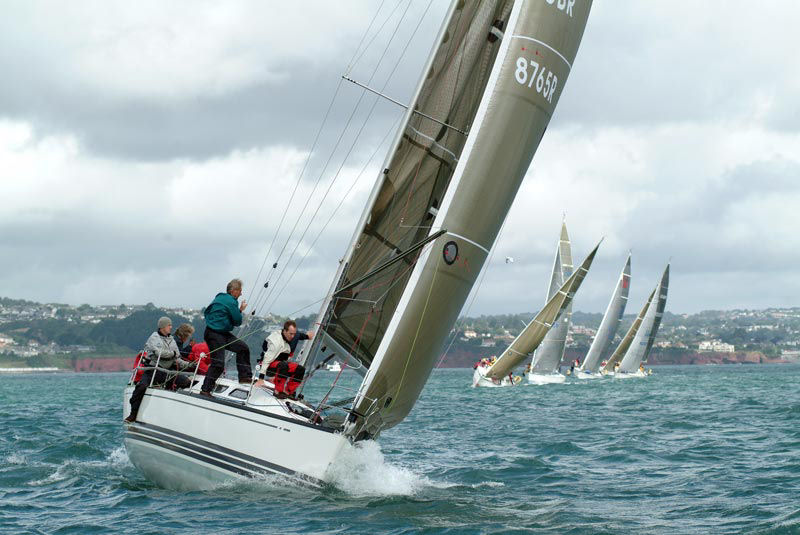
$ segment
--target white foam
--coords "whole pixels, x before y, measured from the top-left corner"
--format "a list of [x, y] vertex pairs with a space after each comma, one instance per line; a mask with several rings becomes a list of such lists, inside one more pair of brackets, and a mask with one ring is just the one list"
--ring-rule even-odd
[[109, 465], [113, 467], [117, 467], [132, 466], [128, 457], [126, 449], [121, 446], [111, 451], [107, 460]]
[[454, 488], [465, 487], [475, 489], [486, 487], [494, 488], [497, 487], [504, 487], [505, 483], [494, 481], [486, 481], [478, 483], [469, 484], [446, 482], [432, 482], [431, 485], [436, 488], [441, 489], [449, 489]]
[[30, 481], [26, 483], [29, 486], [42, 486], [51, 484], [59, 482], [68, 478], [70, 474], [66, 473], [67, 471], [67, 465], [66, 464], [57, 467], [56, 471], [45, 478], [40, 480]]
[[386, 461], [378, 443], [374, 441], [366, 441], [346, 446], [336, 461], [330, 466], [326, 475], [326, 482], [334, 485], [341, 490], [353, 496], [380, 496], [411, 495], [431, 484], [428, 479], [405, 468], [392, 465]]
[[9, 464], [15, 464], [22, 465], [27, 464], [27, 460], [25, 456], [21, 454], [16, 453], [12, 453], [7, 456], [6, 461]]

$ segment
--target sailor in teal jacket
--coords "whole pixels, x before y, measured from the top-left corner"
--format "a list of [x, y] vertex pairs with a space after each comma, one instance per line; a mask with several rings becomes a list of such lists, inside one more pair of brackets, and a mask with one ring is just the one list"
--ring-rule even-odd
[[206, 326], [215, 331], [224, 333], [232, 331], [234, 327], [238, 326], [242, 324], [242, 316], [237, 299], [231, 293], [218, 293], [212, 302], [206, 308], [204, 314]]
[[245, 342], [232, 334], [233, 328], [242, 324], [242, 313], [248, 304], [244, 300], [239, 305], [238, 300], [242, 292], [242, 281], [234, 278], [228, 285], [225, 293], [218, 293], [211, 303], [207, 306], [204, 314], [206, 325], [204, 336], [205, 341], [209, 346], [211, 362], [201, 389], [201, 395], [211, 396], [217, 379], [223, 374], [225, 361], [224, 355], [226, 350], [236, 353], [238, 378], [240, 383], [251, 384], [251, 365], [249, 348]]

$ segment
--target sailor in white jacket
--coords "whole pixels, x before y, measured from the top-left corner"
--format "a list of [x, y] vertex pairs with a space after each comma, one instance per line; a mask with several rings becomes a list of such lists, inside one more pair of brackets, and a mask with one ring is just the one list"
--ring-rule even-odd
[[[264, 341], [262, 345], [262, 357], [259, 369], [259, 379], [256, 385], [260, 386], [264, 384], [264, 379], [277, 374], [279, 378], [291, 380], [297, 383], [301, 381], [305, 371], [303, 367], [295, 363], [287, 363], [288, 359], [293, 355], [299, 341], [311, 339], [314, 333], [298, 332], [295, 321], [287, 320], [280, 331], [272, 332]], [[272, 363], [278, 361], [277, 365]]]

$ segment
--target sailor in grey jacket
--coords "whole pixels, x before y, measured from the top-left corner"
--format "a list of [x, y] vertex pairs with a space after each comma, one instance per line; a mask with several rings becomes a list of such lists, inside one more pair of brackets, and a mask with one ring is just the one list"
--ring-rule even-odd
[[145, 344], [144, 349], [146, 353], [145, 359], [148, 366], [155, 366], [157, 362], [159, 368], [170, 369], [184, 369], [194, 365], [192, 362], [180, 358], [180, 353], [174, 338], [169, 334], [162, 334], [161, 330], [157, 330], [150, 335]]

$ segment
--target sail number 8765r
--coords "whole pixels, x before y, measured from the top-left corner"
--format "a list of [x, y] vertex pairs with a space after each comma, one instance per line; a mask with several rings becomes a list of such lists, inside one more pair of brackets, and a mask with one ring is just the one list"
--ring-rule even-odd
[[[543, 65], [540, 69], [540, 64], [532, 59], [530, 60], [524, 57], [519, 57], [516, 61], [516, 66], [515, 77], [517, 82], [530, 88], [535, 86], [535, 90], [543, 96], [548, 102], [552, 102], [552, 98], [558, 82], [557, 76], [551, 71], [547, 70]], [[528, 66], [533, 67], [533, 72], [529, 73]]]

